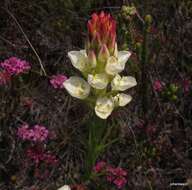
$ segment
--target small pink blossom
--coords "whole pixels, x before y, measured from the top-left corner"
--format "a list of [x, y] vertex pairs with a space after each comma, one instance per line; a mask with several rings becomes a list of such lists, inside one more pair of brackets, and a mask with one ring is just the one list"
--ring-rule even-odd
[[50, 82], [52, 86], [56, 89], [60, 89], [64, 88], [63, 83], [66, 79], [67, 81], [67, 77], [64, 75], [58, 74], [60, 75], [53, 75], [51, 78]]
[[102, 161], [99, 162], [95, 165], [93, 171], [94, 169], [94, 172], [98, 173], [102, 171], [105, 167], [106, 166], [106, 162]]
[[120, 167], [118, 167], [113, 170], [113, 175], [120, 176], [127, 176], [127, 172], [123, 169]]
[[26, 124], [22, 125], [22, 126], [18, 128], [17, 135], [24, 140], [27, 140], [29, 135], [29, 125], [27, 124]]
[[126, 178], [124, 177], [119, 177], [117, 178], [112, 182], [117, 186], [118, 190], [119, 189], [123, 188], [127, 182]]
[[108, 182], [111, 183], [112, 183], [117, 186], [118, 189], [121, 189], [127, 182], [126, 178], [127, 176], [127, 171], [120, 167], [116, 167], [116, 168], [110, 165], [103, 161], [101, 161], [97, 163], [93, 169], [96, 173], [101, 173], [102, 171], [104, 176], [105, 175]]
[[27, 71], [31, 69], [31, 67], [29, 63], [24, 60], [22, 60], [16, 57], [12, 57], [10, 58], [5, 60], [4, 62], [0, 63], [1, 67], [8, 73], [11, 75], [16, 75], [27, 72]]
[[45, 127], [40, 125], [36, 125], [31, 128], [30, 129], [28, 124], [26, 124], [18, 128], [18, 130], [17, 134], [21, 139], [26, 140], [32, 141], [35, 142], [42, 142], [46, 140], [47, 140], [49, 133], [49, 132]]
[[113, 168], [115, 167], [109, 166], [107, 168], [107, 181], [111, 182], [109, 183], [114, 183], [117, 187], [117, 188], [121, 189], [126, 183], [127, 181], [125, 177], [127, 177], [127, 170], [126, 172], [123, 168], [119, 167]]
[[49, 165], [54, 165], [58, 163], [58, 160], [55, 155], [52, 154], [48, 152], [46, 152], [42, 149], [41, 148], [33, 147], [34, 148], [29, 148], [26, 152], [27, 157], [33, 161], [36, 165], [40, 164], [40, 162], [42, 162]]
[[163, 89], [163, 83], [159, 80], [155, 80], [157, 81], [154, 81], [153, 85], [153, 89], [158, 92], [161, 92]]

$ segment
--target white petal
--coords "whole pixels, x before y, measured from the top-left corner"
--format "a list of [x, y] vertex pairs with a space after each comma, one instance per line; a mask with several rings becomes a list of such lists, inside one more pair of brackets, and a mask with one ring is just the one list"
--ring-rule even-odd
[[87, 57], [86, 52], [85, 50], [81, 50], [79, 51], [72, 51], [68, 52], [68, 55], [70, 59], [73, 66], [77, 69], [81, 71], [84, 71], [85, 69], [85, 68], [87, 61]]
[[118, 73], [119, 73], [124, 70], [124, 65], [123, 65], [119, 63], [117, 58], [113, 56], [110, 56], [107, 61], [107, 63], [105, 69], [106, 73], [110, 75], [114, 75]]
[[135, 78], [130, 76], [125, 76], [121, 77], [120, 75], [116, 75], [113, 80], [112, 79], [111, 86], [113, 91], [124, 91], [128, 89], [137, 85], [137, 83]]
[[57, 190], [71, 190], [70, 186], [66, 185], [63, 186]]
[[129, 95], [122, 93], [117, 94], [114, 98], [114, 101], [117, 106], [126, 106], [132, 99], [133, 98]]
[[108, 82], [108, 77], [105, 73], [101, 73], [99, 74], [91, 75], [90, 73], [88, 76], [88, 82], [93, 88], [98, 89], [103, 89], [107, 87], [109, 80]]
[[112, 112], [114, 108], [114, 103], [112, 99], [110, 98], [105, 97], [102, 97], [98, 98], [96, 102], [95, 111], [96, 115], [102, 119], [107, 119], [107, 118]]
[[118, 54], [118, 63], [122, 65], [124, 68], [125, 66], [125, 64], [128, 60], [131, 55], [132, 54], [128, 51], [119, 51]]
[[71, 76], [73, 77], [71, 77], [64, 82], [63, 84], [65, 88], [72, 97], [75, 97], [79, 99], [83, 99], [87, 98], [90, 92], [90, 87], [88, 83], [83, 79], [79, 77]]

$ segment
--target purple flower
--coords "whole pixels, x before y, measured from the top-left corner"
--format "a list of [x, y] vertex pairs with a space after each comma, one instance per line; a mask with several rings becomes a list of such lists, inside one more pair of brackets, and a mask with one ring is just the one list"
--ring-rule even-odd
[[31, 69], [31, 67], [29, 63], [24, 60], [22, 60], [16, 57], [12, 57], [10, 58], [5, 60], [4, 62], [0, 63], [1, 67], [8, 73], [11, 75], [16, 75], [27, 72], [27, 71]]
[[56, 89], [60, 89], [64, 88], [63, 83], [66, 79], [67, 81], [67, 77], [64, 75], [58, 74], [60, 75], [53, 75], [51, 78], [50, 82], [52, 86]]

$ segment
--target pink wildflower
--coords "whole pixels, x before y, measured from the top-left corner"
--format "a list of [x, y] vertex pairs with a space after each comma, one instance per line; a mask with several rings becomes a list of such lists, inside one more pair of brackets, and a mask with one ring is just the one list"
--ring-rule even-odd
[[119, 177], [117, 178], [112, 182], [117, 186], [118, 190], [119, 189], [123, 188], [127, 182], [126, 178], [124, 177]]
[[123, 169], [120, 167], [118, 167], [113, 170], [113, 175], [120, 176], [127, 176], [127, 172]]
[[0, 85], [6, 85], [11, 79], [11, 77], [9, 73], [5, 71], [1, 71], [0, 74]]
[[26, 124], [22, 125], [22, 126], [18, 128], [17, 135], [24, 140], [27, 140], [29, 135], [29, 131], [28, 133], [29, 129], [29, 125], [27, 124]]
[[46, 140], [48, 136], [48, 132], [49, 133], [47, 129], [43, 126], [39, 125], [35, 125], [33, 128], [33, 141], [38, 141], [42, 142]]
[[50, 82], [52, 86], [56, 89], [60, 88], [58, 89], [60, 89], [64, 88], [63, 83], [66, 79], [67, 81], [67, 77], [64, 75], [58, 74], [60, 75], [53, 75], [51, 78]]
[[31, 69], [31, 67], [28, 62], [27, 62], [16, 57], [12, 57], [8, 59], [7, 59], [3, 62], [0, 64], [3, 69], [8, 73], [11, 75], [16, 75], [26, 72]]
[[117, 187], [117, 188], [121, 189], [126, 183], [127, 181], [125, 177], [127, 177], [127, 172], [123, 169], [120, 167], [114, 168], [110, 166], [108, 166], [107, 169], [107, 181], [111, 182], [109, 183], [114, 183]]
[[25, 140], [27, 140], [35, 142], [41, 142], [45, 141], [48, 137], [49, 132], [45, 127], [40, 125], [36, 125], [32, 128], [29, 128], [29, 125], [26, 124], [22, 126], [18, 129], [17, 135], [22, 139]]
[[102, 171], [105, 167], [106, 166], [106, 162], [102, 161], [98, 162], [95, 166], [93, 170], [94, 170], [94, 172], [98, 173]]
[[36, 165], [37, 163], [37, 165], [41, 162], [45, 163], [49, 165], [50, 163], [50, 165], [54, 165], [58, 163], [58, 160], [55, 155], [52, 154], [48, 152], [44, 152], [44, 150], [40, 148], [35, 147], [33, 148], [29, 148], [26, 153], [28, 158], [35, 162]]
[[161, 92], [163, 88], [163, 83], [159, 80], [155, 80], [157, 81], [154, 81], [153, 85], [153, 89], [158, 92]]

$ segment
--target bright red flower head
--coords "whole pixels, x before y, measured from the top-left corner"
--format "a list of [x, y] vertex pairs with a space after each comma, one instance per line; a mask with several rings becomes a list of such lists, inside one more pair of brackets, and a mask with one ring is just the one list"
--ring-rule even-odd
[[88, 28], [89, 38], [91, 45], [95, 46], [95, 43], [97, 43], [97, 46], [102, 47], [100, 46], [105, 44], [108, 48], [110, 52], [114, 50], [115, 46], [116, 38], [116, 22], [111, 15], [102, 11], [100, 14], [93, 13], [90, 20], [88, 22], [87, 26]]

